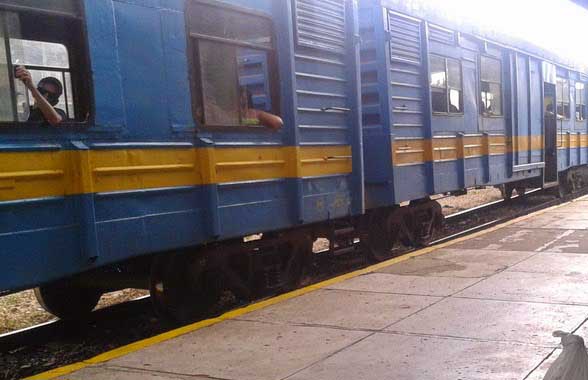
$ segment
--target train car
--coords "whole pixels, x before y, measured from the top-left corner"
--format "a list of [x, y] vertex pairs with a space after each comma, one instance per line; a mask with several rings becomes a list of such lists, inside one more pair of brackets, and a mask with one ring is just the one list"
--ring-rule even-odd
[[[473, 187], [502, 185], [508, 198], [514, 189], [521, 194], [528, 188], [546, 188], [554, 186], [558, 191], [565, 191], [586, 181], [585, 165], [588, 161], [588, 142], [586, 112], [587, 75], [582, 69], [529, 43], [461, 21], [450, 20], [441, 3], [421, 1], [383, 0], [362, 0], [360, 4], [359, 19], [362, 42], [361, 55], [364, 153], [367, 209], [373, 216], [371, 233], [385, 238], [372, 249], [375, 255], [385, 256], [398, 239], [427, 240], [435, 220], [436, 205], [428, 199], [431, 195], [447, 193], [460, 194]], [[416, 207], [396, 207], [405, 201]]]
[[[298, 280], [302, 263], [312, 252], [312, 237], [340, 218], [352, 218], [364, 212], [357, 11], [355, 0], [99, 0], [0, 0], [0, 283], [0, 294], [35, 287], [37, 298], [48, 311], [62, 318], [76, 318], [93, 309], [102, 293], [131, 286], [150, 289], [154, 305], [162, 314], [178, 319], [193, 316], [206, 308], [227, 285], [245, 298], [258, 289], [284, 289]], [[57, 105], [63, 112], [62, 122], [55, 126], [31, 116], [40, 112], [33, 95], [14, 74], [15, 67], [27, 68], [36, 82], [46, 77], [58, 78], [64, 90]]]
[[[528, 43], [493, 33], [483, 34], [472, 25], [451, 23], [433, 2], [388, 0], [67, 0], [0, 0], [0, 207], [0, 295], [32, 287], [44, 308], [62, 318], [79, 318], [93, 309], [103, 293], [129, 287], [149, 289], [156, 311], [173, 320], [185, 320], [204, 314], [227, 289], [243, 300], [297, 286], [312, 257], [316, 237], [327, 237], [331, 257], [357, 257], [360, 251], [379, 261], [391, 257], [397, 244], [419, 246], [430, 240], [442, 220], [440, 205], [430, 197], [437, 194], [464, 194], [470, 187], [503, 186], [506, 196], [533, 187], [555, 187], [559, 193], [583, 184], [588, 160], [588, 129], [585, 101], [588, 78], [583, 70]], [[43, 96], [61, 111], [60, 121], [45, 122], [38, 96]], [[56, 100], [42, 79], [49, 77], [61, 94]], [[39, 89], [14, 77], [28, 71]]]

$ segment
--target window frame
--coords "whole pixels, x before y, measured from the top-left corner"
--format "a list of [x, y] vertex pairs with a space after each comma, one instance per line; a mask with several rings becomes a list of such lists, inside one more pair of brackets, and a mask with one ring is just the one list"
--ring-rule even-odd
[[[480, 54], [479, 63], [479, 72], [480, 98], [479, 112], [482, 117], [489, 118], [504, 118], [505, 114], [504, 109], [504, 82], [503, 63], [504, 63], [502, 58], [486, 54]], [[483, 104], [483, 100], [481, 95], [482, 91], [482, 85], [484, 82], [490, 84], [498, 85], [500, 89], [500, 99], [501, 109], [499, 114], [491, 113], [493, 114], [487, 113], [484, 109]], [[484, 80], [482, 73], [482, 59], [485, 58], [490, 59], [499, 63], [500, 82]]]
[[[200, 64], [198, 40], [203, 40], [211, 42], [258, 50], [267, 52], [268, 90], [272, 107], [271, 114], [281, 116], [279, 84], [278, 50], [276, 44], [276, 31], [273, 19], [270, 15], [254, 10], [226, 3], [213, 3], [207, 0], [188, 0], [186, 4], [185, 12], [186, 22], [186, 31], [188, 42], [188, 58], [192, 111], [192, 115], [198, 129], [205, 130], [210, 132], [227, 131], [243, 132], [252, 131], [266, 131], [271, 129], [266, 126], [246, 124], [236, 125], [221, 125], [207, 124], [197, 118], [197, 111], [200, 106], [204, 110], [202, 83], [201, 79], [202, 69]], [[237, 40], [196, 33], [191, 31], [191, 22], [189, 18], [189, 7], [193, 4], [198, 4], [267, 20], [270, 26], [271, 40], [271, 47]], [[240, 83], [235, 83], [237, 89]], [[207, 118], [203, 114], [204, 122]]]
[[[446, 96], [446, 111], [434, 111], [431, 104], [431, 111], [434, 116], [443, 116], [460, 117], [464, 116], [464, 106], [463, 73], [463, 65], [461, 60], [436, 54], [429, 54], [429, 90], [430, 96], [432, 96], [433, 88], [438, 89], [444, 89]], [[443, 59], [445, 68], [445, 87], [435, 87], [431, 85], [431, 80], [430, 63], [432, 57]], [[458, 63], [459, 71], [460, 72], [459, 77], [461, 85], [460, 89], [450, 86], [449, 71], [449, 66], [448, 64], [449, 60]], [[451, 90], [459, 90], [460, 94], [461, 108], [460, 112], [450, 112], [450, 94]]]
[[[560, 76], [556, 76], [556, 94], [555, 111], [556, 117], [563, 116], [558, 113], [558, 109], [561, 103], [562, 108], [565, 110], [565, 106], [567, 103], [568, 109], [568, 113], [564, 115], [562, 119], [558, 119], [563, 121], [567, 121], [571, 120], [571, 105], [570, 81], [569, 77], [564, 78]], [[568, 88], [567, 94], [568, 98], [567, 102], [564, 101], [564, 83], [567, 82], [567, 90]], [[558, 89], [560, 85], [560, 79], [562, 84], [562, 91], [561, 89], [562, 98], [559, 102], [558, 95]], [[574, 88], [575, 90], [575, 85]]]
[[[69, 73], [73, 93], [68, 95], [74, 100], [74, 108], [76, 113], [81, 112], [79, 107], [83, 104], [82, 109], [86, 109], [88, 116], [83, 119], [67, 119], [50, 129], [70, 132], [87, 131], [88, 127], [94, 125], [95, 115], [94, 85], [91, 73], [90, 47], [88, 36], [86, 18], [86, 11], [84, 2], [78, 2], [79, 14], [75, 15], [65, 12], [55, 11], [47, 9], [38, 9], [17, 5], [0, 3], [0, 12], [16, 13], [19, 17], [23, 14], [28, 15], [43, 15], [61, 18], [78, 24], [80, 34], [74, 46], [68, 46], [64, 41], [42, 40], [33, 40], [33, 41], [57, 43], [64, 45], [68, 53]], [[0, 122], [0, 133], [11, 133], [29, 130], [36, 131], [47, 128], [47, 122], [16, 121]], [[9, 43], [10, 37], [9, 34], [5, 40], [0, 42], [5, 44], [7, 51], [7, 65], [10, 73], [14, 71], [14, 65], [12, 61], [12, 50]], [[15, 88], [12, 79], [10, 83], [12, 95], [15, 96]], [[49, 71], [56, 71], [48, 66], [43, 68]], [[73, 59], [72, 50], [76, 53], [77, 59]], [[62, 83], [65, 92], [66, 83]], [[26, 67], [37, 68], [32, 65]], [[77, 68], [72, 68], [77, 64]], [[80, 93], [85, 94], [80, 97]], [[77, 47], [78, 49], [71, 49]]]
[[[576, 81], [574, 85], [575, 91], [575, 97], [574, 101], [576, 110], [575, 111], [575, 120], [578, 122], [586, 122], [587, 118], [586, 119], [587, 114], [586, 101], [587, 87], [585, 82], [580, 81]], [[577, 115], [577, 106], [581, 106], [583, 111], [581, 114], [582, 118], [579, 119]], [[578, 100], [578, 92], [582, 95], [581, 99], [582, 97], [583, 102], [579, 103]], [[578, 83], [582, 84], [583, 88], [581, 90], [575, 87]]]

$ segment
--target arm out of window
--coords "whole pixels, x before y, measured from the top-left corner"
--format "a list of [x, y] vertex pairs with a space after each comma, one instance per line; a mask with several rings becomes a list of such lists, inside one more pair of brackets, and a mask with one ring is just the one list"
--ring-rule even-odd
[[16, 73], [17, 78], [19, 78], [31, 92], [36, 102], [36, 106], [40, 109], [48, 123], [54, 126], [58, 125], [62, 122], [62, 118], [56, 110], [38, 90], [34, 85], [32, 78], [30, 74], [27, 70], [22, 67], [18, 67]]

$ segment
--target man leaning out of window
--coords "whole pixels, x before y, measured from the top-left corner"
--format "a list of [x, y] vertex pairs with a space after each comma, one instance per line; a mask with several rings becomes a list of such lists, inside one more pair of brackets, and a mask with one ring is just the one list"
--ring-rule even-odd
[[58, 79], [51, 77], [44, 78], [35, 86], [30, 72], [24, 66], [18, 66], [15, 70], [15, 74], [16, 78], [20, 79], [31, 93], [35, 101], [30, 110], [29, 122], [46, 122], [53, 126], [56, 126], [66, 119], [66, 115], [64, 111], [54, 107], [59, 103], [59, 98], [63, 92], [63, 86]]

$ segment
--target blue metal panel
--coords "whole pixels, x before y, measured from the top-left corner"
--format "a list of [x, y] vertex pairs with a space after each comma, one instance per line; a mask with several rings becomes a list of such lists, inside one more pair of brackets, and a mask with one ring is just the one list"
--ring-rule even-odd
[[[364, 150], [366, 191], [366, 203], [368, 208], [386, 207], [395, 204], [394, 170], [392, 164], [392, 144], [390, 92], [391, 90], [389, 84], [391, 80], [388, 39], [388, 34], [385, 28], [386, 15], [384, 8], [377, 6], [368, 6], [367, 2], [362, 1], [359, 16], [361, 36], [362, 40], [361, 52], [362, 92]], [[401, 99], [391, 101], [397, 102], [396, 106], [401, 106]]]
[[29, 287], [40, 282], [56, 278], [63, 273], [72, 273], [86, 267], [87, 262], [80, 254], [79, 227], [76, 218], [76, 200], [72, 198], [48, 198], [32, 200], [5, 202], [0, 203], [0, 259], [3, 270], [0, 280], [0, 291], [9, 289]]
[[141, 254], [169, 250], [198, 244], [204, 242], [206, 238], [206, 232], [203, 206], [199, 200], [203, 198], [204, 187], [182, 188], [102, 194], [97, 195], [97, 209], [98, 221], [97, 225], [101, 256], [98, 264], [105, 264], [123, 260]]
[[[360, 125], [361, 107], [358, 94], [359, 90], [359, 54], [356, 37], [358, 33], [357, 16], [357, 3], [352, 0], [345, 0], [340, 4], [325, 4], [315, 12], [320, 13], [323, 20], [332, 20], [336, 25], [335, 29], [327, 29], [307, 38], [320, 40], [320, 33], [331, 33], [335, 30], [340, 34], [338, 37], [344, 47], [344, 51], [339, 51], [319, 42], [313, 47], [308, 43], [302, 43], [299, 39], [294, 47], [293, 68], [295, 74], [297, 131], [295, 137], [299, 145], [352, 145], [353, 169], [352, 187], [338, 187], [347, 193], [343, 196], [353, 200], [353, 207], [347, 207], [347, 213], [357, 214], [363, 212], [363, 156]], [[333, 202], [326, 202], [325, 207], [335, 207], [331, 210], [327, 209], [325, 215], [340, 215], [340, 209]], [[313, 210], [306, 210], [310, 204], [305, 200], [303, 204], [305, 208], [302, 214], [312, 217], [311, 221], [316, 221]], [[340, 20], [331, 14], [340, 13], [344, 17]], [[319, 28], [326, 24], [317, 23]]]
[[[346, 60], [348, 87], [347, 96], [350, 109], [349, 115], [350, 135], [350, 141], [353, 159], [352, 163], [351, 186], [349, 195], [351, 199], [351, 207], [348, 213], [356, 215], [365, 213], [365, 184], [363, 146], [362, 113], [361, 90], [360, 58], [359, 49], [360, 40], [359, 36], [358, 7], [357, 0], [352, 0], [345, 3], [347, 20], [346, 39]], [[336, 206], [335, 210], [342, 207]]]
[[486, 164], [487, 157], [476, 157], [474, 158], [469, 158], [464, 160], [465, 172], [465, 187], [471, 187], [483, 185], [487, 184], [484, 168]]
[[[164, 67], [164, 57], [161, 18], [158, 10], [128, 3], [115, 2], [115, 12], [124, 95], [130, 101], [126, 101], [127, 127], [131, 135], [152, 138], [168, 134], [170, 123], [167, 112], [167, 103], [165, 97], [161, 95], [166, 93], [166, 79]], [[139, 36], [148, 36], [148, 38], [136, 38]]]
[[304, 200], [304, 220], [308, 222], [316, 222], [324, 220], [329, 220], [344, 217], [350, 215], [352, 206], [352, 201], [350, 188], [351, 176], [331, 176], [333, 177], [313, 178], [308, 178], [303, 180]]
[[79, 232], [76, 226], [65, 225], [58, 227], [28, 231], [22, 231], [18, 233], [0, 234], [0, 257], [2, 261], [3, 272], [0, 278], [0, 291], [24, 289], [82, 271], [87, 268], [87, 263], [79, 254]]
[[221, 237], [233, 237], [253, 233], [278, 229], [288, 227], [293, 219], [289, 205], [290, 193], [288, 189], [288, 180], [274, 180], [272, 181], [257, 181], [245, 183], [225, 184], [218, 186], [219, 202], [219, 212], [221, 231]]
[[98, 1], [85, 0], [86, 26], [89, 39], [88, 43], [92, 68], [92, 75], [94, 92], [95, 112], [95, 122], [97, 127], [101, 129], [108, 127], [122, 128], [126, 120], [123, 96], [119, 54], [116, 26], [114, 15], [114, 6], [112, 0]]
[[183, 1], [178, 0], [172, 2], [168, 1], [164, 2], [174, 10], [160, 10], [164, 58], [163, 62], [165, 73], [164, 92], [167, 105], [167, 112], [169, 119], [168, 123], [176, 131], [194, 130], [195, 126], [192, 114], [191, 101], [191, 96], [181, 96], [178, 94], [191, 94], [190, 81], [188, 75], [189, 71], [187, 57], [187, 40]]
[[401, 166], [395, 168], [395, 176], [394, 187], [396, 191], [396, 201], [399, 202], [422, 198], [429, 195], [429, 178], [428, 180], [429, 172], [427, 167], [424, 163], [419, 165]]
[[448, 192], [456, 189], [463, 188], [460, 179], [460, 164], [458, 159], [454, 161], [440, 162], [436, 162], [433, 164], [435, 179], [435, 190], [439, 193]]

